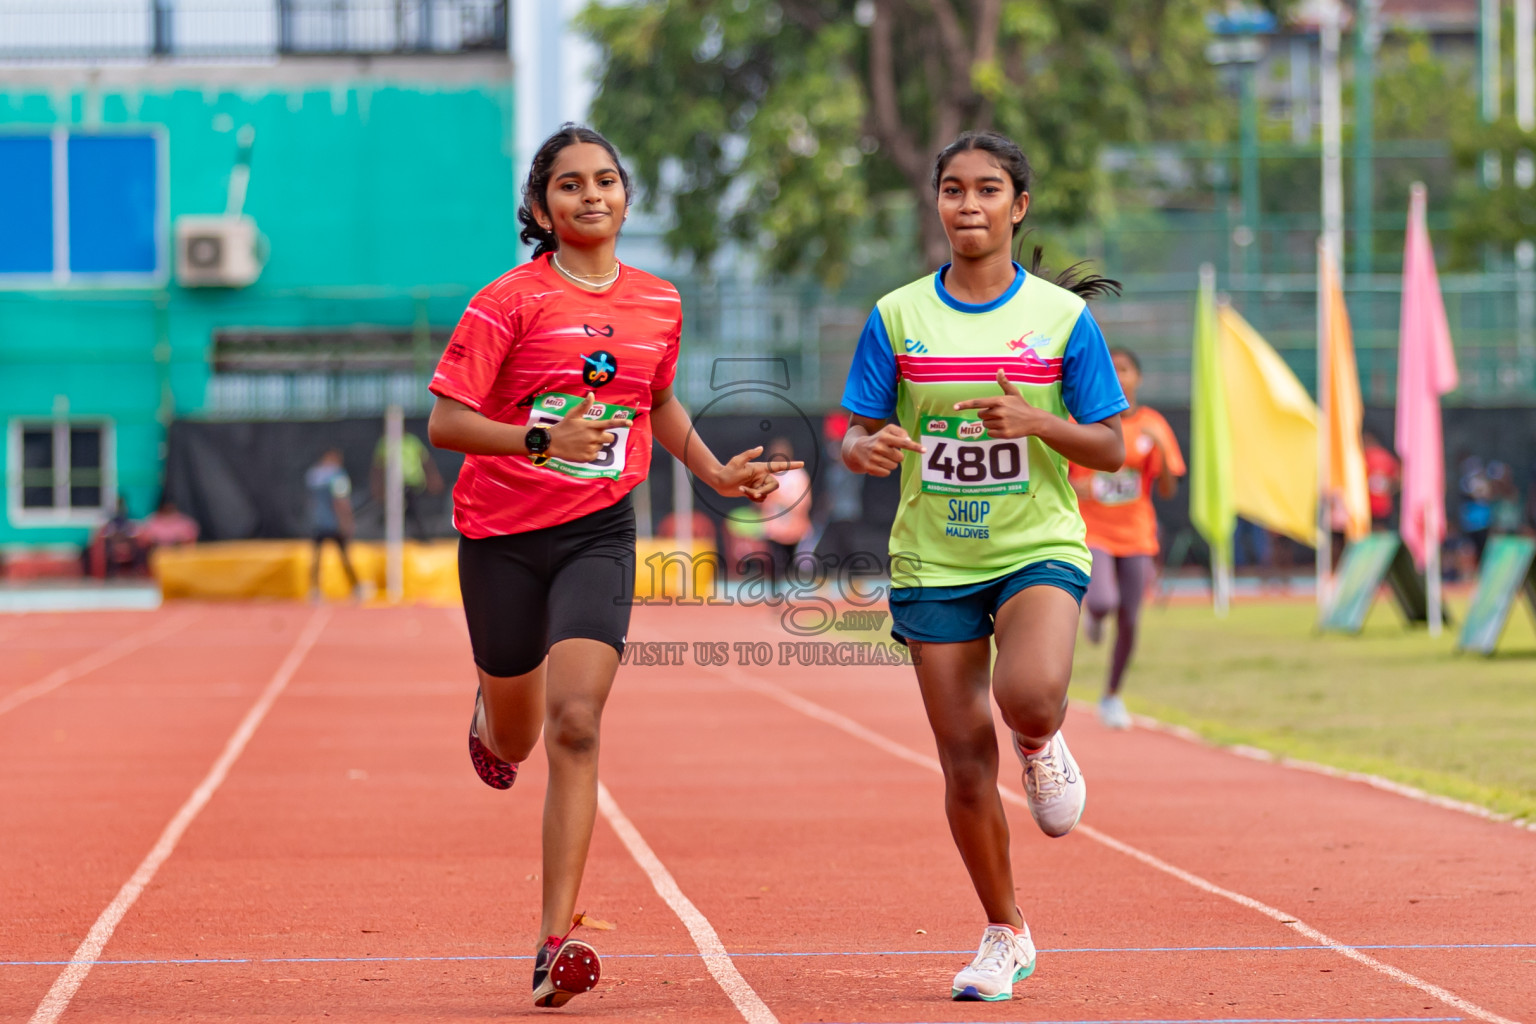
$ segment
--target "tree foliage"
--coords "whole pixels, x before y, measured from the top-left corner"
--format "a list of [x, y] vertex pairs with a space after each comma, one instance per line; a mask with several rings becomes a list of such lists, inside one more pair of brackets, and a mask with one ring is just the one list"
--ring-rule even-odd
[[[1490, 124], [1470, 122], [1456, 135], [1455, 152], [1460, 175], [1453, 212], [1450, 265], [1459, 269], [1477, 268], [1490, 251], [1499, 258], [1509, 258], [1521, 241], [1536, 241], [1536, 169], [1524, 170], [1536, 163], [1536, 133], [1522, 129], [1512, 115]], [[1491, 157], [1497, 164], [1497, 177], [1490, 183], [1484, 183], [1485, 159]]]
[[1206, 134], [1219, 94], [1206, 56], [1206, 15], [1227, 8], [1225, 0], [634, 0], [622, 4], [592, 3], [581, 22], [603, 55], [592, 120], [623, 150], [650, 197], [665, 195], [673, 213], [668, 245], [706, 264], [727, 238], [758, 247], [774, 272], [811, 268], [835, 280], [884, 194], [899, 190], [916, 202], [922, 253], [929, 265], [945, 259], [947, 246], [932, 209], [930, 179], [935, 154], [964, 129], [996, 128], [1021, 143], [1038, 173], [1034, 215], [1069, 224], [1091, 213], [1102, 190], [1097, 158], [1102, 144]]

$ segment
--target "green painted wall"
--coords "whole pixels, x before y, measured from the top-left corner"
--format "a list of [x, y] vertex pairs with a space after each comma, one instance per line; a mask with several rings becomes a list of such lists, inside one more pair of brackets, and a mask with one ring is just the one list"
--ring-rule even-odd
[[[67, 396], [71, 416], [109, 416], [116, 422], [118, 489], [135, 518], [149, 513], [160, 488], [163, 426], [170, 415], [196, 415], [205, 403], [212, 332], [220, 327], [376, 324], [410, 328], [424, 308], [433, 326], [452, 326], [472, 291], [517, 262], [511, 83], [475, 86], [338, 83], [334, 88], [207, 90], [188, 88], [101, 94], [0, 92], [0, 130], [86, 124], [163, 126], [168, 140], [170, 215], [223, 213], [238, 126], [250, 123], [256, 132], [246, 210], [270, 242], [270, 257], [258, 282], [246, 289], [128, 289], [0, 290], [0, 419], [50, 416], [58, 395]], [[8, 503], [0, 527], [0, 544], [80, 541], [85, 529], [18, 526], [11, 522]], [[0, 447], [0, 471], [10, 454]]]

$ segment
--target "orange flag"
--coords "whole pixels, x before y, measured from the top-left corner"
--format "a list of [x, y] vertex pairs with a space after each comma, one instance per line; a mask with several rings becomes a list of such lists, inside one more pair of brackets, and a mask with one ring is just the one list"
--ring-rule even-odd
[[1337, 503], [1331, 524], [1338, 526], [1342, 518], [1343, 533], [1350, 542], [1366, 536], [1372, 527], [1362, 438], [1363, 404], [1349, 320], [1339, 275], [1330, 255], [1323, 254], [1323, 286], [1325, 290], [1325, 324], [1328, 360], [1328, 393], [1325, 405], [1329, 472], [1327, 490]]

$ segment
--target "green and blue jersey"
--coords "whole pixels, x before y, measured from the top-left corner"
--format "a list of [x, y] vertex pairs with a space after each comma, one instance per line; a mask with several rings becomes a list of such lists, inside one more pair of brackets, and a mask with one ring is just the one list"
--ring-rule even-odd
[[1066, 459], [1035, 438], [995, 439], [987, 437], [976, 410], [954, 411], [955, 402], [1000, 394], [995, 376], [1002, 368], [1030, 405], [1085, 424], [1104, 420], [1128, 408], [1104, 337], [1082, 298], [1015, 265], [1015, 280], [999, 298], [981, 305], [958, 301], [945, 288], [946, 267], [881, 298], [861, 334], [841, 404], [855, 415], [896, 421], [928, 451], [907, 453], [901, 465], [901, 498], [889, 542], [892, 559], [900, 558], [900, 581], [923, 586], [953, 586], [986, 582], [1036, 562], [1057, 559], [1089, 573], [1091, 562], [1074, 491], [1069, 484]]

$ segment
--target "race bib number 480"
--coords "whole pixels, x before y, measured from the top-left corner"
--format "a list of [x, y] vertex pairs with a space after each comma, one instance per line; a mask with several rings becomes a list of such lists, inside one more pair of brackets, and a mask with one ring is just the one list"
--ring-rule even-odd
[[922, 455], [921, 483], [923, 492], [945, 494], [984, 495], [1028, 492], [1029, 475], [1027, 438], [997, 439], [988, 438], [981, 420], [956, 417], [929, 416], [919, 421], [921, 441], [927, 452]]
[[[581, 479], [617, 479], [624, 470], [631, 427], [616, 424], [608, 429], [616, 439], [603, 446], [594, 460], [587, 463], [568, 462], [557, 458], [548, 458], [542, 466]], [[559, 423], [571, 409], [582, 401], [581, 397], [558, 393], [544, 393], [536, 399], [530, 411], [528, 425], [550, 428]], [[585, 415], [586, 419], [615, 419], [633, 423], [636, 409], [595, 401]]]

